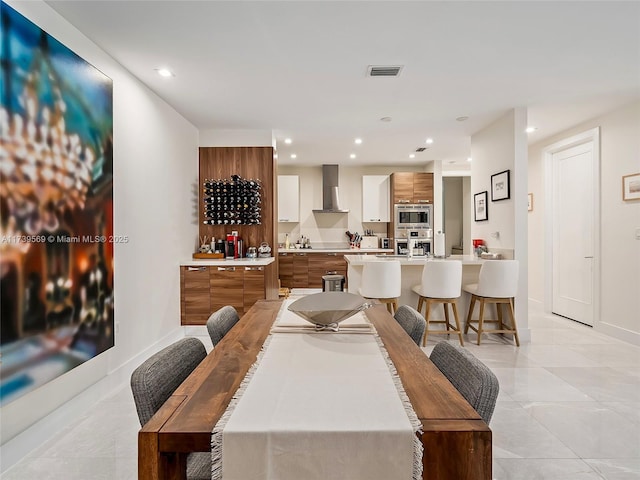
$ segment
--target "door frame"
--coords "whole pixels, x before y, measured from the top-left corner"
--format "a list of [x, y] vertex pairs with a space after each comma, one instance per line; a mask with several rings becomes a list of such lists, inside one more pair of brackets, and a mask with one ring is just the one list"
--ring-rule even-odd
[[600, 301], [601, 291], [600, 287], [601, 269], [600, 239], [601, 225], [600, 168], [601, 161], [600, 154], [600, 126], [556, 142], [544, 148], [543, 153], [545, 174], [544, 179], [545, 214], [544, 253], [544, 278], [545, 282], [544, 295], [544, 311], [548, 314], [552, 314], [553, 288], [553, 185], [554, 178], [553, 155], [569, 148], [589, 142], [593, 142], [593, 169], [592, 173], [593, 183], [594, 207], [593, 237], [594, 244], [593, 257], [593, 324], [594, 330], [599, 324], [601, 319], [600, 312]]

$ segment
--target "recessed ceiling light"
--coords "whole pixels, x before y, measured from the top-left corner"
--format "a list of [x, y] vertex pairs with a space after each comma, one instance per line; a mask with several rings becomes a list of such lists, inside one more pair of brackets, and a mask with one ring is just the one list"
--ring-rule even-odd
[[456, 121], [461, 122], [468, 120], [469, 117], [467, 116], [461, 116], [456, 118]]
[[468, 162], [472, 162], [472, 157], [468, 157], [467, 160]]
[[392, 120], [392, 118], [390, 117], [384, 117], [380, 118], [380, 121], [385, 122], [391, 122]]
[[527, 127], [525, 131], [527, 132], [525, 133], [531, 133], [537, 130], [537, 128], [533, 126], [528, 126], [530, 127]]
[[362, 144], [362, 139], [360, 138], [356, 138], [355, 140], [355, 144], [359, 144], [358, 145]]
[[167, 68], [159, 68], [154, 70], [161, 76], [166, 78], [175, 76], [175, 75], [172, 71]]
[[427, 138], [426, 140], [426, 144], [431, 144], [435, 141], [431, 138]]
[[291, 153], [290, 158], [295, 159], [297, 158], [297, 156], [294, 152], [294, 154], [292, 154]]
[[286, 138], [284, 141], [285, 144], [291, 144], [292, 142], [293, 141], [289, 138]]
[[409, 158], [415, 158], [415, 154], [409, 154]]
[[356, 154], [352, 153], [351, 152], [350, 157], [351, 159], [355, 159], [356, 158]]

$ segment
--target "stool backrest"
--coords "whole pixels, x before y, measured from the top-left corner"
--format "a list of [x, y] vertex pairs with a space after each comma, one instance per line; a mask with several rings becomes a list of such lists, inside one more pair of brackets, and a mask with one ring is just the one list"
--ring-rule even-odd
[[425, 297], [434, 298], [455, 298], [459, 297], [461, 293], [462, 271], [462, 262], [457, 260], [436, 260], [426, 262], [423, 268], [422, 275], [422, 292]]
[[477, 295], [485, 297], [502, 298], [510, 298], [516, 296], [518, 285], [518, 278], [519, 264], [517, 260], [487, 260], [482, 264], [479, 275]]
[[465, 348], [445, 342], [440, 342], [434, 348], [431, 354], [430, 359], [477, 412], [488, 426], [493, 414], [499, 391], [499, 383], [497, 378], [490, 369]]
[[206, 350], [200, 339], [189, 337], [178, 341], [153, 355], [133, 371], [131, 378], [131, 387], [141, 427], [145, 425], [173, 393], [177, 388], [192, 372], [206, 356]]
[[420, 313], [408, 305], [401, 305], [398, 309], [394, 316], [397, 321], [414, 341], [419, 346], [426, 328], [426, 320]]
[[214, 347], [217, 345], [228, 332], [238, 321], [239, 317], [237, 312], [233, 306], [225, 306], [211, 314], [206, 323], [207, 329]]
[[400, 296], [401, 292], [401, 266], [399, 260], [381, 260], [379, 261], [369, 261], [364, 263], [360, 291], [362, 296], [369, 298], [396, 298]]

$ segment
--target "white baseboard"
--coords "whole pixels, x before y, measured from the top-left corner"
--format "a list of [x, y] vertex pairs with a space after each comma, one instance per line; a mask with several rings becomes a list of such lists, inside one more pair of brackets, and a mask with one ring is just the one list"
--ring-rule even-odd
[[636, 345], [640, 346], [640, 333], [632, 331], [610, 324], [603, 322], [596, 322], [594, 325], [594, 329], [599, 332], [603, 333], [617, 339]]
[[58, 408], [3, 444], [0, 465], [1, 473], [6, 471], [28, 454], [42, 445], [61, 431], [82, 419], [97, 402], [117, 391], [129, 383], [131, 374], [135, 368], [154, 353], [185, 336], [185, 327], [180, 327], [167, 334], [160, 340], [139, 353]]

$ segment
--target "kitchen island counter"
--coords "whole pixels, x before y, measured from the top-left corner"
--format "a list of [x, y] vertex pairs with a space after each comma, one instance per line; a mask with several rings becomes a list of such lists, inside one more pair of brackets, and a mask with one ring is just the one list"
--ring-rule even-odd
[[[405, 255], [365, 255], [353, 254], [351, 255], [345, 255], [345, 259], [349, 265], [360, 266], [364, 265], [367, 262], [383, 260], [399, 260], [402, 265], [417, 265], [421, 267], [427, 262], [432, 261], [439, 261], [443, 259], [423, 256], [417, 256], [409, 257]], [[480, 265], [486, 260], [470, 255], [452, 255], [445, 258], [444, 261], [457, 260], [462, 261], [463, 266], [466, 265]]]

